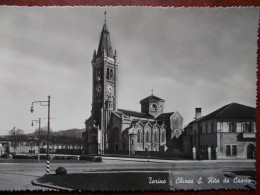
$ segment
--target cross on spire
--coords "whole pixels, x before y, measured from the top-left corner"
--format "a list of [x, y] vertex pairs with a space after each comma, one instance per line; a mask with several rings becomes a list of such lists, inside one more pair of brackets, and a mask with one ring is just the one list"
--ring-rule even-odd
[[151, 91], [153, 96], [153, 89]]
[[107, 15], [106, 9], [104, 13], [105, 17], [105, 23], [106, 21], [106, 13]]

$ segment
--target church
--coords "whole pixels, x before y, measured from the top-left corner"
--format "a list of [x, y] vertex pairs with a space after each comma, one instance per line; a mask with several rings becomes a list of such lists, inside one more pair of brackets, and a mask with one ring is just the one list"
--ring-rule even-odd
[[153, 94], [145, 98], [140, 101], [141, 107], [140, 112], [119, 109], [117, 104], [118, 100], [118, 81], [118, 74], [119, 64], [117, 52], [112, 49], [112, 45], [110, 39], [110, 35], [107, 24], [105, 19], [101, 34], [97, 51], [94, 50], [92, 61], [92, 105], [91, 116], [85, 121], [86, 131], [82, 133], [83, 141], [83, 149], [85, 154], [122, 154], [133, 155], [143, 151], [164, 152], [170, 152], [176, 150], [180, 150], [181, 143], [178, 138], [182, 134], [183, 126], [183, 117], [177, 112], [163, 113], [165, 101]]

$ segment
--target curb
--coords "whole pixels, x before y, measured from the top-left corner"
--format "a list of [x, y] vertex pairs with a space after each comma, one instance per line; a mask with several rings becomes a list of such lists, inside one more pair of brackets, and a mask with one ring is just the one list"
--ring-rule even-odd
[[49, 183], [45, 184], [38, 182], [38, 178], [34, 179], [31, 181], [32, 184], [38, 186], [45, 187], [60, 191], [74, 191], [73, 189], [62, 187], [54, 185]]

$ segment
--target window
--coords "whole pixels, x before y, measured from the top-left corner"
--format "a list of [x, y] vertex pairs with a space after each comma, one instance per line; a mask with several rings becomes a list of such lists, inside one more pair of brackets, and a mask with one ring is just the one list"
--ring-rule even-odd
[[199, 134], [202, 134], [202, 126], [199, 126]]
[[226, 155], [229, 156], [231, 155], [231, 150], [230, 145], [226, 145]]
[[230, 122], [229, 125], [229, 132], [236, 132], [236, 123], [232, 122]]
[[208, 131], [208, 124], [206, 124], [206, 133], [210, 133]]
[[237, 155], [237, 146], [236, 145], [232, 145], [232, 155], [235, 156]]
[[107, 71], [106, 78], [109, 79], [109, 68], [107, 68]]
[[110, 78], [109, 77], [110, 81], [113, 77], [113, 73], [114, 74], [112, 69], [110, 69], [110, 76], [109, 74]]
[[214, 124], [211, 124], [211, 133], [213, 133]]
[[237, 145], [226, 145], [226, 155], [228, 156], [232, 156], [230, 155], [235, 156], [237, 155]]
[[157, 129], [154, 133], [154, 142], [158, 142], [158, 134]]
[[254, 123], [250, 122], [246, 122], [242, 124], [242, 128], [243, 132], [254, 132]]
[[137, 136], [137, 142], [140, 143], [141, 141], [141, 131], [142, 130], [138, 129]]
[[101, 80], [101, 73], [100, 69], [97, 69], [97, 74], [96, 72], [97, 78], [96, 76], [98, 82], [99, 81]]
[[150, 142], [150, 138], [149, 140], [150, 136], [149, 135], [150, 133], [148, 129], [146, 132], [146, 142]]
[[140, 130], [141, 138], [141, 143], [145, 142], [144, 141], [144, 130], [142, 130], [144, 129]]
[[166, 138], [165, 134], [165, 131], [162, 131], [162, 136], [161, 134], [162, 138], [161, 140], [163, 141], [161, 142], [165, 142], [165, 136]]

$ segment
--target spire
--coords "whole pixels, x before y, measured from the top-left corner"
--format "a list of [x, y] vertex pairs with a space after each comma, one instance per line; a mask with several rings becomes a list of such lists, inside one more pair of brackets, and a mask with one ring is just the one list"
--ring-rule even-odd
[[110, 38], [110, 34], [108, 30], [106, 20], [106, 16], [107, 12], [105, 10], [104, 16], [105, 14], [105, 18], [103, 28], [101, 33], [100, 40], [98, 48], [97, 55], [98, 57], [102, 55], [104, 51], [106, 52], [107, 56], [112, 57], [113, 57], [113, 52], [111, 43]]

